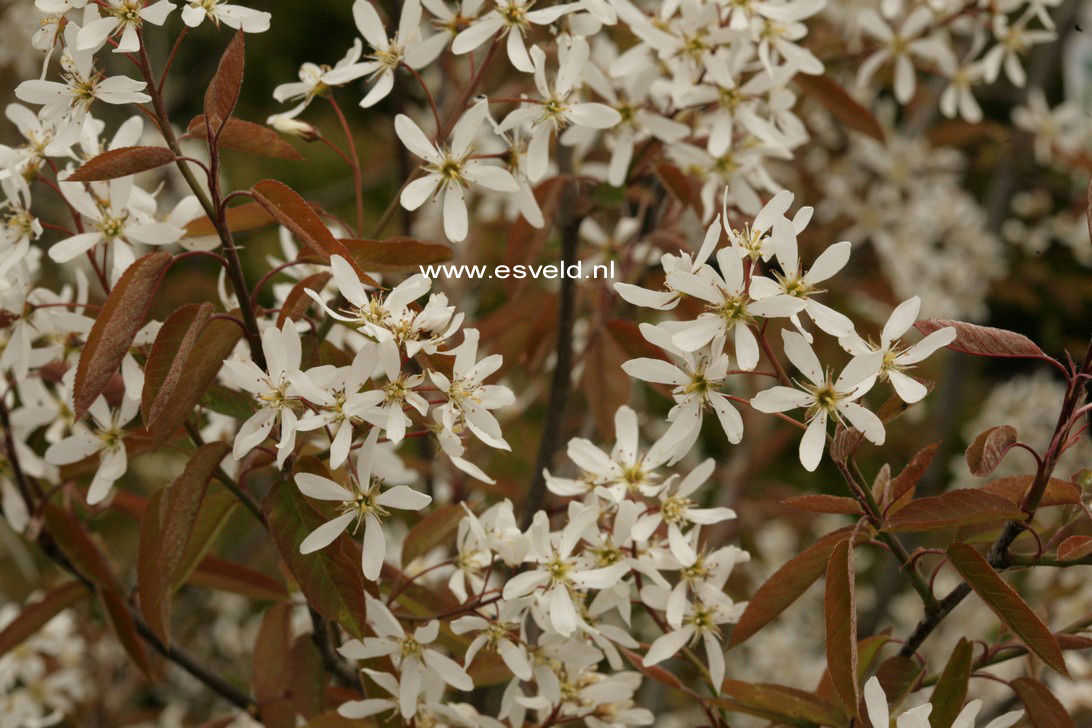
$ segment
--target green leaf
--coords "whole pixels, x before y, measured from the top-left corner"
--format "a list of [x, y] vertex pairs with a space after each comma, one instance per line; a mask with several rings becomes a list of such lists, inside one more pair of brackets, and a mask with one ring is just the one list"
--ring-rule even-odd
[[824, 610], [826, 630], [826, 651], [828, 667], [835, 689], [846, 708], [859, 717], [858, 707], [860, 699], [858, 675], [857, 620], [855, 597], [855, 578], [852, 547], [849, 539], [845, 538], [837, 543], [831, 553], [826, 572], [826, 586], [824, 598]]
[[832, 552], [837, 544], [850, 533], [851, 528], [844, 528], [824, 536], [780, 567], [753, 595], [739, 621], [732, 631], [729, 647], [733, 647], [744, 642], [774, 619], [801, 596], [825, 571]]
[[183, 567], [186, 547], [194, 528], [208, 483], [222, 460], [232, 448], [228, 443], [214, 442], [201, 447], [192, 455], [183, 472], [169, 485], [155, 492], [148, 501], [141, 523], [137, 570], [138, 574], [138, 592], [140, 607], [149, 626], [166, 646], [170, 641], [171, 599], [179, 570]]
[[1021, 677], [1012, 681], [1011, 685], [1023, 703], [1034, 728], [1076, 728], [1076, 724], [1059, 700], [1039, 681], [1031, 678]]
[[252, 397], [241, 391], [231, 389], [214, 381], [205, 391], [200, 401], [203, 406], [215, 412], [240, 420], [247, 420], [254, 412], [254, 401]]
[[0, 631], [0, 658], [34, 634], [57, 615], [74, 604], [82, 597], [88, 594], [87, 589], [80, 582], [72, 580], [51, 589], [43, 595], [24, 606], [16, 618]]
[[308, 602], [323, 616], [338, 623], [355, 638], [364, 637], [366, 618], [365, 587], [361, 564], [360, 549], [345, 532], [328, 546], [316, 552], [305, 555], [300, 553], [299, 548], [304, 539], [326, 521], [305, 499], [291, 481], [280, 481], [271, 488], [264, 502], [264, 509], [271, 534], [282, 558], [296, 579]]
[[961, 710], [967, 694], [969, 679], [973, 661], [973, 644], [964, 638], [960, 638], [933, 690], [930, 701], [934, 707], [929, 717], [931, 728], [949, 728]]
[[1054, 635], [1010, 585], [1003, 580], [982, 555], [970, 545], [963, 543], [956, 543], [949, 546], [946, 551], [949, 562], [961, 575], [982, 600], [1030, 651], [1041, 658], [1051, 668], [1068, 677], [1063, 654]]
[[102, 153], [87, 161], [62, 181], [69, 182], [84, 182], [110, 180], [143, 172], [174, 162], [176, 158], [173, 152], [165, 147], [141, 146], [120, 147]]
[[217, 536], [240, 503], [234, 494], [222, 488], [215, 488], [210, 484], [197, 515], [184, 551], [179, 561], [179, 565], [174, 575], [174, 591], [189, 580], [190, 575], [211, 549]]
[[963, 488], [935, 496], [911, 500], [903, 507], [888, 518], [883, 528], [886, 532], [918, 532], [953, 528], [963, 526], [1000, 522], [1023, 519], [1025, 515], [1019, 507], [1007, 499], [979, 489]]
[[73, 396], [75, 408], [74, 419], [79, 420], [96, 399], [118, 369], [136, 334], [141, 327], [165, 270], [172, 260], [172, 254], [160, 251], [141, 257], [128, 267], [113, 288], [96, 318], [80, 356], [75, 378]]

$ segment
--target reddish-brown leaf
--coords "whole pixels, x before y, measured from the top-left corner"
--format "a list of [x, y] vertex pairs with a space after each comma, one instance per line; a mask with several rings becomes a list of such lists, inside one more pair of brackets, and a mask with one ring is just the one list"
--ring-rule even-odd
[[846, 708], [856, 714], [860, 699], [858, 675], [857, 620], [855, 597], [855, 573], [853, 559], [853, 549], [848, 537], [837, 543], [832, 552], [826, 571], [826, 585], [824, 597], [824, 609], [826, 632], [826, 652], [828, 669], [836, 691]]
[[155, 252], [138, 259], [126, 270], [113, 288], [97, 317], [81, 353], [74, 383], [75, 420], [79, 420], [95, 400], [118, 369], [144, 319], [165, 270], [172, 260], [172, 254], [165, 252]]
[[[976, 490], [1000, 496], [1021, 507], [1034, 479], [1033, 475], [1022, 475], [1002, 478], [989, 482]], [[1082, 495], [1081, 487], [1075, 483], [1055, 478], [1050, 478], [1038, 506], [1041, 507], [1076, 504], [1080, 502]]]
[[1076, 724], [1059, 700], [1040, 681], [1027, 677], [1021, 677], [1012, 681], [1011, 686], [1025, 706], [1028, 717], [1035, 728], [1076, 728]]
[[459, 524], [467, 514], [461, 504], [450, 504], [436, 509], [420, 521], [408, 532], [404, 541], [402, 556], [403, 568], [415, 559], [426, 554], [432, 549], [455, 537]]
[[841, 726], [847, 724], [847, 720], [835, 706], [809, 692], [781, 685], [764, 683], [750, 683], [726, 678], [720, 690], [725, 697], [713, 702], [731, 710], [742, 712], [780, 723], [797, 724], [804, 723], [828, 726]]
[[961, 710], [967, 693], [973, 658], [973, 644], [964, 638], [961, 638], [951, 654], [941, 675], [933, 690], [930, 701], [934, 707], [929, 717], [931, 728], [949, 728]]
[[165, 442], [185, 421], [213, 383], [222, 366], [224, 360], [231, 354], [242, 335], [242, 329], [234, 322], [224, 319], [210, 319], [204, 323], [194, 345], [189, 350], [180, 367], [181, 374], [173, 384], [169, 397], [164, 397], [154, 420], [149, 426], [150, 434], [156, 443]]
[[[878, 667], [875, 674], [892, 709], [901, 704], [914, 688], [924, 669], [920, 662], [910, 658], [896, 655], [884, 660]], [[866, 707], [863, 698], [858, 706], [858, 711], [861, 716], [863, 724], [869, 724]], [[890, 728], [887, 726], [874, 726], [871, 728]]]
[[732, 631], [729, 646], [733, 647], [745, 641], [774, 619], [801, 596], [825, 571], [832, 552], [836, 545], [847, 537], [852, 529], [847, 527], [821, 537], [816, 542], [781, 566], [753, 595], [739, 621]]
[[418, 271], [418, 266], [433, 264], [451, 260], [453, 251], [451, 247], [443, 243], [424, 241], [406, 237], [393, 237], [385, 240], [345, 239], [341, 241], [361, 268], [368, 271], [385, 272]]
[[1009, 450], [1018, 442], [1017, 430], [1009, 425], [1003, 425], [990, 428], [979, 434], [966, 451], [966, 459], [971, 473], [976, 476], [983, 477], [989, 475], [995, 470]]
[[1092, 555], [1092, 537], [1079, 535], [1074, 535], [1064, 540], [1057, 548], [1057, 556], [1059, 561], [1076, 561]]
[[326, 688], [329, 681], [329, 675], [325, 669], [322, 656], [310, 634], [301, 634], [293, 643], [289, 659], [292, 668], [289, 675], [289, 693], [296, 711], [306, 718], [310, 718], [322, 712], [326, 704]]
[[1005, 582], [976, 549], [966, 543], [956, 543], [949, 546], [946, 551], [949, 562], [972, 588], [982, 600], [1029, 650], [1038, 656], [1051, 668], [1068, 677], [1064, 657], [1056, 639], [1049, 629], [1009, 584]]
[[243, 80], [245, 48], [244, 34], [240, 29], [231, 40], [222, 56], [217, 70], [206, 91], [204, 102], [204, 112], [213, 138], [219, 134], [224, 124], [233, 112], [238, 100]]
[[858, 515], [862, 513], [861, 507], [853, 498], [823, 494], [808, 494], [810, 495], [795, 496], [784, 499], [781, 503], [806, 511], [819, 513], [842, 514]]
[[938, 441], [927, 446], [915, 454], [911, 460], [896, 477], [892, 479], [889, 489], [890, 495], [882, 504], [884, 508], [888, 510], [889, 515], [900, 508], [912, 498], [915, 488], [933, 461], [940, 444]]
[[941, 495], [911, 500], [902, 508], [888, 517], [883, 530], [890, 532], [908, 532], [927, 531], [1020, 519], [1024, 517], [1022, 510], [1009, 500], [979, 489], [964, 488], [948, 492]]
[[0, 631], [0, 657], [12, 650], [52, 620], [55, 616], [71, 606], [89, 592], [80, 582], [72, 580], [51, 589], [33, 601], [26, 604], [15, 619]]
[[305, 293], [308, 289], [320, 293], [332, 276], [329, 272], [319, 272], [306, 277], [295, 284], [285, 299], [277, 320], [277, 326], [282, 327], [287, 320], [297, 320], [303, 317], [310, 306], [314, 304], [313, 299]]
[[156, 168], [174, 162], [176, 157], [171, 150], [165, 147], [139, 146], [131, 146], [118, 148], [104, 152], [87, 161], [67, 177], [64, 181], [73, 182], [85, 182], [107, 180], [128, 176]]
[[883, 142], [885, 137], [882, 127], [870, 110], [860, 104], [840, 85], [829, 76], [797, 74], [793, 81], [804, 93], [815, 100], [843, 125]]
[[106, 557], [79, 520], [68, 511], [51, 503], [46, 503], [44, 507], [45, 526], [49, 536], [72, 565], [95, 584], [96, 591], [115, 637], [139, 669], [150, 678], [157, 679], [161, 676], [161, 666], [152, 661], [138, 633], [135, 621], [124, 598], [116, 576]]
[[182, 377], [187, 358], [195, 345], [201, 332], [214, 310], [212, 304], [205, 302], [184, 305], [169, 316], [162, 324], [150, 351], [145, 366], [145, 379], [142, 393], [141, 412], [147, 429], [152, 430]]
[[268, 179], [256, 183], [252, 188], [252, 193], [256, 201], [266, 209], [275, 219], [286, 227], [303, 242], [310, 252], [324, 262], [328, 262], [331, 256], [338, 255], [344, 258], [354, 269], [364, 284], [377, 288], [382, 287], [364, 272], [343, 242], [335, 237], [322, 221], [316, 211], [297, 193], [285, 184], [275, 180]]
[[[225, 221], [228, 229], [234, 233], [247, 231], [275, 223], [275, 218], [259, 203], [251, 201], [228, 208], [225, 213]], [[200, 237], [217, 235], [217, 231], [213, 222], [205, 215], [188, 222], [185, 227], [186, 232], [185, 237]]]
[[581, 387], [599, 431], [605, 438], [612, 436], [615, 412], [628, 401], [630, 393], [630, 379], [621, 372], [621, 366], [628, 358], [625, 352], [615, 341], [608, 331], [603, 328], [594, 338], [585, 352], [585, 356]]
[[171, 600], [188, 542], [196, 522], [208, 483], [222, 460], [231, 449], [229, 443], [213, 442], [200, 447], [190, 458], [183, 472], [169, 485], [155, 492], [148, 501], [141, 523], [137, 570], [139, 603], [148, 625], [164, 644], [169, 644], [171, 632]]
[[692, 693], [675, 675], [658, 665], [644, 666], [641, 656], [623, 647], [618, 648], [631, 664], [639, 671], [646, 676], [671, 688], [685, 692]]
[[281, 481], [271, 488], [264, 502], [264, 509], [275, 544], [282, 558], [298, 582], [304, 595], [315, 609], [326, 618], [338, 623], [354, 637], [363, 638], [366, 620], [365, 586], [360, 561], [360, 552], [347, 534], [341, 534], [333, 543], [317, 552], [305, 555], [299, 552], [300, 544], [312, 531], [327, 521], [306, 500], [291, 481]]
[[656, 168], [657, 174], [663, 184], [679, 202], [686, 206], [696, 206], [696, 197], [689, 178], [676, 166], [665, 163], [659, 163]]
[[187, 582], [198, 587], [237, 594], [252, 600], [265, 601], [276, 601], [286, 599], [289, 594], [284, 584], [271, 577], [240, 564], [213, 556], [205, 556], [191, 573]]
[[260, 719], [267, 728], [293, 728], [295, 724], [295, 708], [290, 698], [289, 687], [294, 666], [289, 662], [292, 644], [291, 605], [287, 603], [277, 603], [268, 609], [262, 621], [254, 646], [252, 658], [252, 683]]
[[1025, 336], [1011, 331], [956, 321], [937, 319], [926, 319], [915, 323], [916, 327], [924, 336], [946, 327], [955, 327], [958, 336], [947, 348], [965, 353], [983, 356], [1006, 358], [1027, 358], [1046, 359], [1050, 358], [1033, 342]]
[[[295, 161], [305, 159], [296, 149], [271, 128], [230, 116], [224, 124], [217, 141], [220, 148], [228, 149], [273, 158]], [[205, 114], [200, 114], [190, 122], [187, 132], [194, 137], [207, 142], [208, 138]]]

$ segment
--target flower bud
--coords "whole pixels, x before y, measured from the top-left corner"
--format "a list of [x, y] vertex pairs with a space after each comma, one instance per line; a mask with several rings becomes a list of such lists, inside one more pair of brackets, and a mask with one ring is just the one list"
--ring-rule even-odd
[[321, 134], [312, 124], [282, 115], [272, 115], [267, 119], [267, 123], [277, 131], [284, 134], [298, 137], [306, 141], [314, 141], [320, 138]]

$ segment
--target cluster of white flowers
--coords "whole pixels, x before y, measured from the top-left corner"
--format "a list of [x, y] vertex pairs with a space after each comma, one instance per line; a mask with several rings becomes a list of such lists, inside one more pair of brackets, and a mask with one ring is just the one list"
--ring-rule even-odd
[[[748, 552], [718, 541], [717, 525], [736, 517], [704, 487], [719, 476], [713, 459], [689, 463], [685, 474], [669, 470], [694, 452], [706, 414], [712, 411], [729, 444], [742, 442], [745, 407], [793, 421], [803, 431], [798, 458], [809, 472], [819, 467], [834, 423], [883, 445], [886, 424], [863, 403], [877, 385], [911, 405], [929, 390], [913, 369], [956, 335], [944, 328], [912, 344], [907, 335], [920, 315], [981, 317], [987, 286], [1005, 272], [998, 238], [989, 232], [982, 206], [962, 187], [962, 155], [895, 128], [893, 118], [921, 89], [919, 72], [948, 80], [938, 104], [944, 115], [981, 120], [975, 89], [1002, 76], [1023, 87], [1023, 59], [1033, 46], [1055, 38], [1047, 1], [1014, 0], [991, 4], [887, 0], [863, 12], [820, 0], [759, 2], [588, 0], [538, 7], [533, 0], [463, 0], [456, 10], [441, 0], [408, 0], [387, 24], [372, 1], [355, 0], [351, 12], [359, 37], [333, 67], [308, 62], [272, 95], [291, 107], [267, 120], [276, 129], [314, 139], [314, 127], [301, 120], [314, 101], [341, 87], [360, 91], [360, 107], [380, 105], [398, 83], [423, 93], [435, 117], [409, 103], [391, 123], [394, 136], [420, 162], [397, 196], [405, 211], [438, 210], [447, 240], [463, 242], [481, 221], [519, 216], [536, 229], [546, 226], [540, 182], [568, 174], [622, 188], [635, 176], [689, 176], [700, 184], [679, 226], [706, 230], [695, 252], [643, 240], [647, 211], [625, 210], [611, 233], [589, 216], [579, 230], [603, 260], [627, 247], [628, 278], [613, 287], [625, 302], [663, 313], [664, 320], [639, 326], [644, 339], [663, 354], [626, 361], [626, 374], [667, 391], [673, 403], [657, 441], [643, 449], [637, 412], [619, 408], [610, 452], [579, 436], [567, 444], [575, 474], [549, 468], [542, 477], [563, 506], [520, 517], [512, 501], [470, 502], [438, 565], [411, 575], [412, 581], [450, 591], [458, 608], [426, 620], [403, 613], [396, 585], [382, 579], [406, 524], [434, 503], [396, 451], [412, 437], [433, 440], [457, 472], [493, 484], [469, 448], [509, 449], [500, 412], [517, 401], [512, 389], [492, 382], [503, 358], [480, 353], [480, 332], [420, 273], [382, 289], [353, 260], [333, 254], [327, 264], [278, 270], [294, 283], [327, 271], [331, 282], [305, 291], [336, 324], [327, 336], [339, 356], [314, 357], [303, 344], [315, 322], [283, 313], [292, 285], [272, 285], [275, 306], [258, 312], [261, 358], [243, 340], [224, 362], [219, 382], [247, 395], [253, 411], [239, 421], [206, 410], [202, 433], [233, 444], [228, 467], [271, 462], [286, 471], [302, 454], [317, 454], [329, 471], [294, 473], [294, 486], [330, 518], [302, 540], [301, 554], [321, 552], [348, 532], [361, 538], [371, 634], [339, 648], [383, 692], [339, 706], [347, 719], [394, 713], [419, 725], [514, 726], [578, 721], [595, 728], [653, 724], [657, 717], [635, 701], [647, 667], [683, 657], [695, 664], [716, 697], [726, 676], [723, 637], [745, 607], [726, 593], [727, 578]], [[84, 183], [67, 179], [82, 161], [141, 142], [145, 123], [135, 115], [109, 136], [95, 108], [151, 102], [145, 82], [105, 72], [113, 53], [140, 52], [144, 24], [163, 26], [178, 7], [168, 0], [35, 0], [43, 19], [33, 45], [46, 53], [41, 78], [20, 83], [6, 114], [24, 139], [0, 150], [0, 363], [11, 441], [22, 474], [56, 485], [65, 467], [93, 472], [85, 501], [106, 503], [129, 465], [148, 352], [161, 324], [152, 320], [136, 335], [116, 377], [77, 422], [72, 390], [82, 345], [93, 325], [92, 285], [107, 293], [140, 254], [162, 247], [199, 247], [185, 228], [204, 213], [196, 196], [177, 197], [139, 176]], [[817, 252], [804, 236], [813, 214], [784, 189], [785, 162], [800, 157], [802, 169], [828, 180], [819, 219], [853, 241], [870, 240], [898, 300], [874, 341], [826, 295], [826, 284], [847, 266], [854, 246], [848, 239]], [[890, 76], [895, 103], [881, 110], [885, 142], [854, 133], [840, 152], [826, 113], [800, 117], [799, 81], [826, 69], [808, 41], [816, 23], [832, 28], [860, 58], [854, 93], [864, 99]], [[58, 644], [69, 628], [62, 624], [0, 660], [3, 694], [22, 725], [45, 725], [82, 698]], [[1050, 109], [1034, 89], [1014, 117], [1043, 163], [1080, 153], [1088, 122], [1072, 107]], [[217, 0], [185, 0], [178, 16], [190, 28], [207, 21], [253, 34], [269, 28], [270, 14]], [[510, 675], [494, 718], [448, 694], [474, 689], [474, 665], [496, 655]], [[31, 521], [13, 462], [0, 455], [0, 507], [12, 528], [22, 533]], [[488, 63], [506, 63], [517, 72], [511, 94], [479, 94]], [[472, 59], [465, 84], [442, 84], [444, 54]], [[33, 198], [40, 193], [63, 205], [67, 218], [39, 220]], [[886, 705], [871, 682], [864, 693], [874, 726], [887, 723]], [[55, 291], [43, 285], [56, 264], [69, 264], [74, 282]], [[51, 654], [63, 670], [33, 668], [33, 652]], [[299, 252], [283, 228], [287, 266]], [[957, 725], [970, 726], [979, 707], [971, 703]], [[240, 303], [224, 289], [220, 301], [229, 312]], [[466, 648], [452, 658], [452, 633]], [[822, 346], [815, 329], [840, 347]], [[925, 718], [919, 709], [899, 724]]]
[[[86, 643], [76, 630], [75, 615], [70, 611], [64, 611], [51, 619], [48, 623], [14, 650], [0, 656], [0, 725], [4, 728], [45, 728], [62, 722], [80, 702], [88, 698], [90, 677], [86, 670]], [[9, 603], [0, 608], [0, 631], [21, 615], [20, 605]]]

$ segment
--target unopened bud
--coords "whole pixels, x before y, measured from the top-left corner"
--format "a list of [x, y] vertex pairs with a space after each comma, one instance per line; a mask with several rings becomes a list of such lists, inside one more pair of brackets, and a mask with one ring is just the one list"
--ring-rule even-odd
[[267, 120], [268, 124], [277, 131], [284, 134], [298, 137], [306, 141], [315, 141], [321, 137], [320, 132], [312, 124], [282, 115], [272, 115]]

